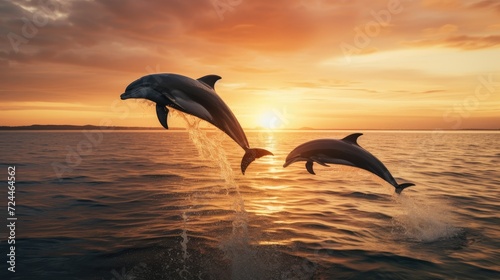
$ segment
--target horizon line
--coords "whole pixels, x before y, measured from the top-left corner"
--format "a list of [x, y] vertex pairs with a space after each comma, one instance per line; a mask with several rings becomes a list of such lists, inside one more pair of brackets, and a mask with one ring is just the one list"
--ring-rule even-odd
[[[131, 126], [103, 126], [86, 124], [88, 125], [67, 125], [45, 124], [33, 124], [31, 125], [10, 126], [2, 125], [0, 126], [0, 130], [81, 130], [85, 129], [94, 130], [111, 130], [115, 129], [120, 130], [166, 130], [162, 127]], [[356, 130], [374, 130], [399, 131], [403, 130], [408, 131], [427, 131], [431, 130], [452, 131], [474, 130], [483, 131], [498, 131], [500, 128], [469, 128], [453, 129], [431, 128], [341, 128], [343, 129], [335, 128], [315, 128], [311, 127], [291, 128], [280, 128], [272, 129], [261, 127], [248, 128], [247, 126], [246, 130], [256, 130], [277, 131], [316, 130], [320, 131], [333, 130], [349, 130], [347, 131]], [[185, 130], [185, 127], [171, 127], [167, 130]], [[200, 129], [207, 130], [218, 130], [214, 127], [206, 127]]]

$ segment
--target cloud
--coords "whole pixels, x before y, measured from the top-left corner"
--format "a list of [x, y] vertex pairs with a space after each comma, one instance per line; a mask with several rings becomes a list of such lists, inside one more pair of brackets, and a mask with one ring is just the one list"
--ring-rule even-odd
[[437, 36], [448, 35], [457, 31], [458, 30], [458, 26], [451, 24], [446, 24], [439, 27], [433, 27], [425, 28], [422, 33], [423, 33], [424, 36]]
[[404, 42], [404, 44], [412, 46], [438, 46], [454, 48], [465, 50], [475, 50], [489, 48], [494, 48], [500, 46], [500, 35], [478, 36], [459, 35], [457, 36], [452, 36], [441, 39], [427, 39], [419, 40], [408, 42]]
[[463, 4], [461, 0], [422, 0], [422, 6], [433, 9], [455, 9], [458, 7], [462, 6]]
[[445, 41], [450, 47], [460, 48], [468, 50], [473, 50], [478, 49], [495, 47], [500, 45], [500, 35], [482, 36], [471, 36], [464, 35], [460, 36], [455, 36], [447, 38]]
[[471, 7], [476, 8], [485, 9], [493, 9], [497, 11], [498, 12], [500, 12], [500, 4], [498, 1], [494, 0], [481, 0], [483, 1], [478, 1], [472, 4]]
[[430, 90], [426, 90], [419, 93], [426, 94], [438, 93], [442, 93], [446, 92], [446, 90], [438, 89], [434, 89]]
[[[499, 47], [498, 1], [426, 0], [422, 1], [400, 0], [402, 11], [390, 15], [387, 24], [381, 25], [374, 36], [368, 36], [367, 43], [354, 54], [350, 64], [346, 65], [340, 45], [344, 42], [355, 46], [359, 36], [358, 30], [366, 33], [366, 26], [377, 22], [376, 15], [386, 14], [389, 0], [358, 1], [292, 0], [218, 1], [234, 4], [220, 17], [211, 0], [153, 0], [149, 1], [119, 0], [44, 0], [38, 1], [21, 0], [17, 1], [0, 1], [0, 69], [1, 94], [18, 109], [24, 111], [37, 109], [34, 102], [60, 102], [88, 106], [90, 111], [100, 106], [109, 106], [128, 83], [140, 76], [155, 72], [172, 72], [197, 77], [214, 72], [224, 77], [216, 89], [237, 113], [252, 116], [253, 108], [248, 104], [254, 100], [263, 100], [270, 104], [292, 103], [304, 95], [313, 100], [332, 100], [332, 92], [338, 91], [361, 98], [372, 95], [383, 96], [405, 87], [400, 83], [409, 84], [406, 92], [398, 94], [405, 97], [414, 93], [433, 93], [435, 88], [455, 92], [457, 69], [462, 69], [461, 53], [443, 58], [435, 46], [465, 50], [482, 50], [485, 58]], [[495, 70], [493, 59], [466, 69], [480, 69]], [[43, 109], [49, 112], [58, 108], [43, 105]], [[330, 114], [317, 111], [312, 114]], [[426, 94], [433, 97], [441, 94]]]
[[[0, 31], [3, 36], [14, 33], [22, 37], [28, 21], [32, 26], [35, 18], [43, 25], [34, 24], [36, 31], [34, 36], [19, 46], [19, 52], [15, 52], [9, 40], [1, 40], [0, 63], [5, 65], [7, 61], [22, 63], [58, 63], [113, 70], [137, 72], [138, 64], [141, 69], [152, 64], [175, 65], [189, 64], [184, 61], [205, 65], [229, 61], [246, 60], [252, 55], [294, 55], [304, 53], [314, 60], [321, 60], [327, 51], [329, 55], [343, 55], [338, 47], [342, 41], [353, 44], [356, 36], [355, 28], [374, 20], [373, 15], [387, 9], [387, 1], [380, 0], [363, 3], [355, 1], [254, 1], [244, 1], [225, 13], [221, 21], [211, 1], [205, 0], [181, 1], [134, 1], [130, 0], [76, 1], [65, 1], [45, 0], [45, 2], [27, 1], [8, 1], [0, 3]], [[441, 19], [433, 17], [425, 18], [429, 8], [455, 5], [454, 1], [435, 1], [425, 1], [421, 8], [410, 1], [401, 1], [403, 11], [399, 14], [392, 15], [388, 26], [382, 28], [380, 35], [371, 39], [370, 45], [360, 50], [359, 55], [392, 48], [402, 39], [418, 42], [422, 40], [415, 31], [424, 29], [424, 33], [449, 33], [457, 30], [460, 23], [466, 16], [443, 12], [441, 18], [451, 19], [447, 24], [441, 24]], [[483, 1], [475, 6], [494, 5], [487, 1]], [[474, 30], [465, 30], [465, 34], [474, 34]], [[487, 38], [479, 47], [491, 41]]]

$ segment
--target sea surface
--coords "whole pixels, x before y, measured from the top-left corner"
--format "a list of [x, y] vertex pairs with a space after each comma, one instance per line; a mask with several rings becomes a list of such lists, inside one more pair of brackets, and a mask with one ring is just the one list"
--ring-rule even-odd
[[[0, 217], [0, 279], [96, 279], [100, 280], [149, 279], [500, 279], [500, 133], [469, 131], [447, 132], [433, 131], [247, 131], [251, 146], [271, 150], [276, 156], [260, 158], [250, 165], [245, 175], [241, 174], [239, 165], [244, 151], [222, 132], [202, 130], [192, 126], [186, 131], [34, 131], [0, 132], [0, 169], [2, 181]], [[392, 186], [367, 171], [339, 165], [315, 166], [316, 175], [308, 174], [302, 161], [283, 169], [286, 155], [300, 143], [319, 138], [342, 138], [354, 132], [365, 133], [358, 140], [359, 144], [379, 158], [399, 182], [412, 182], [417, 184], [396, 195]], [[8, 166], [16, 166], [15, 218], [15, 273], [8, 271], [7, 255], [10, 251], [7, 228]]]

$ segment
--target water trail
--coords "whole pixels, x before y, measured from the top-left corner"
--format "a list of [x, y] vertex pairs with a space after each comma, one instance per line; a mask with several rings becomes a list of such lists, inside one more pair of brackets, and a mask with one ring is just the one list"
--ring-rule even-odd
[[452, 225], [455, 216], [450, 212], [447, 204], [443, 201], [436, 201], [422, 200], [420, 201], [413, 197], [403, 194], [394, 197], [401, 207], [402, 212], [400, 215], [393, 217], [393, 223], [397, 232], [404, 234], [405, 237], [420, 242], [431, 242], [443, 239], [451, 238], [455, 236], [459, 233], [460, 229]]
[[181, 279], [186, 279], [189, 274], [188, 268], [186, 265], [187, 260], [189, 256], [187, 249], [187, 245], [189, 241], [189, 239], [187, 233], [187, 225], [188, 217], [186, 213], [186, 211], [184, 211], [182, 215], [183, 221], [183, 227], [181, 235], [182, 238], [181, 245], [182, 250], [183, 254], [183, 259], [182, 261], [183, 265], [183, 269], [179, 271], [179, 276], [183, 278]]
[[[182, 231], [181, 237], [183, 238], [181, 245], [183, 252], [183, 260], [186, 261], [189, 256], [188, 252], [187, 251], [187, 244], [189, 241], [187, 234], [187, 232], [184, 225], [183, 233]], [[187, 217], [186, 212], [183, 212], [182, 216], [183, 218], [183, 224], [186, 225], [187, 221]]]
[[227, 192], [234, 189], [233, 204], [234, 215], [232, 222], [232, 233], [230, 238], [221, 242], [220, 247], [227, 257], [231, 262], [232, 270], [232, 279], [252, 279], [261, 270], [257, 266], [259, 262], [256, 251], [252, 250], [249, 245], [249, 240], [247, 222], [248, 216], [245, 210], [244, 201], [238, 185], [235, 180], [235, 176], [222, 145], [222, 141], [226, 137], [224, 133], [219, 131], [209, 137], [206, 132], [200, 128], [200, 120], [189, 115], [174, 111], [174, 114], [182, 116], [187, 124], [189, 137], [194, 144], [202, 158], [213, 163], [220, 171], [220, 178], [224, 180]]
[[192, 116], [175, 111], [173, 111], [174, 114], [179, 115], [185, 120], [187, 127], [190, 140], [192, 141], [203, 159], [211, 161], [220, 171], [220, 178], [225, 181], [225, 187], [228, 193], [232, 189], [234, 189], [235, 193], [233, 204], [233, 210], [236, 212], [232, 222], [233, 226], [233, 235], [243, 239], [247, 239], [247, 213], [244, 206], [244, 201], [238, 185], [235, 180], [234, 173], [228, 160], [225, 150], [223, 149], [222, 142], [226, 136], [222, 131], [217, 131], [214, 136], [209, 137], [206, 132], [200, 128], [201, 120]]

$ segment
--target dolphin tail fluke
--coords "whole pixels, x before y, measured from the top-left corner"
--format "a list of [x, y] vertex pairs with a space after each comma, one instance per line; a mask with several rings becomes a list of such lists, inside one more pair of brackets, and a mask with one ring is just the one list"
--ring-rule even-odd
[[274, 154], [264, 149], [256, 148], [249, 148], [251, 149], [247, 149], [245, 154], [242, 159], [241, 164], [241, 168], [242, 174], [245, 174], [245, 171], [250, 164], [252, 162], [256, 159], [267, 155], [272, 155]]
[[404, 184], [399, 184], [396, 188], [396, 193], [399, 194], [406, 188], [412, 186], [416, 185], [412, 183], [402, 183]]

